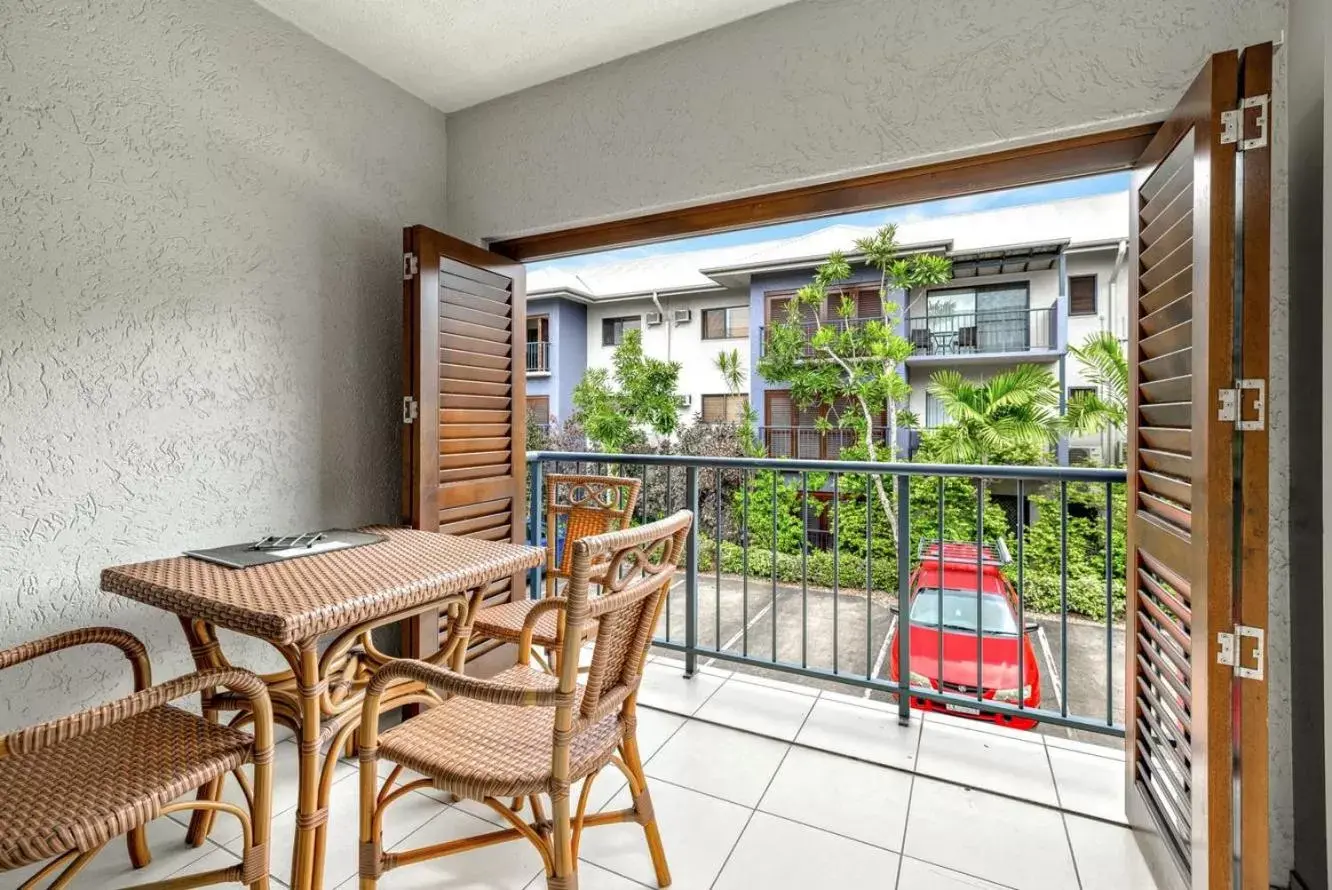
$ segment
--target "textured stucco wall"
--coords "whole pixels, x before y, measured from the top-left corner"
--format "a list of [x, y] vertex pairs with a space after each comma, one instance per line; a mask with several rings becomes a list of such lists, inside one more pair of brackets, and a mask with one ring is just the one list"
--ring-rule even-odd
[[1285, 24], [1284, 0], [1126, 0], [1112, 4], [1057, 0], [940, 0], [931, 4], [869, 0], [807, 0], [451, 115], [449, 165], [449, 219], [455, 230], [469, 237], [512, 235], [810, 181], [1056, 137], [1163, 115], [1209, 52], [1275, 38]]
[[[146, 636], [161, 678], [187, 668], [188, 655], [174, 619], [97, 593], [101, 566], [255, 537], [262, 532], [397, 519], [401, 232], [404, 223], [443, 224], [445, 209], [445, 117], [246, 0], [156, 0], [63, 2], [0, 2], [0, 645], [79, 625], [108, 621]], [[91, 651], [0, 673], [0, 728], [68, 711], [126, 688], [124, 660], [106, 651]], [[260, 667], [273, 663], [266, 650], [245, 645], [235, 660]]]

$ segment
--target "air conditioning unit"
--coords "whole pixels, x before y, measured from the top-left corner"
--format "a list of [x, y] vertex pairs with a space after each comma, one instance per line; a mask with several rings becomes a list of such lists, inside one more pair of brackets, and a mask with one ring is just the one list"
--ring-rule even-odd
[[658, 312], [648, 312], [646, 315], [646, 324], [649, 326], [656, 326], [662, 324], [662, 313]]
[[692, 394], [684, 394], [679, 397], [679, 402], [681, 409], [689, 409], [692, 405], [693, 399]]
[[1084, 447], [1073, 446], [1068, 449], [1068, 460], [1070, 465], [1099, 465], [1101, 462], [1101, 448], [1098, 446]]
[[674, 311], [674, 323], [678, 325], [682, 324], [686, 324], [690, 322], [692, 318], [692, 309], [678, 309]]

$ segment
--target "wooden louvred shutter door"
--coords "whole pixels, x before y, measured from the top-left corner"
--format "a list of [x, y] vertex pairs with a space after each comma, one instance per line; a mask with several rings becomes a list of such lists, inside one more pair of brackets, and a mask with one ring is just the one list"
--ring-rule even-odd
[[[1266, 447], [1261, 448], [1261, 524], [1243, 517], [1253, 490], [1239, 504], [1235, 485], [1257, 479], [1253, 453], [1235, 470], [1248, 442], [1219, 399], [1247, 375], [1266, 376], [1268, 216], [1249, 186], [1261, 179], [1261, 202], [1267, 202], [1266, 150], [1241, 158], [1237, 141], [1223, 135], [1223, 113], [1240, 108], [1240, 57], [1233, 51], [1212, 56], [1135, 167], [1131, 215], [1135, 278], [1129, 309], [1128, 612], [1126, 708], [1127, 810], [1136, 835], [1161, 888], [1207, 889], [1267, 887], [1266, 700], [1238, 711], [1236, 668], [1220, 662], [1219, 639], [1228, 639], [1243, 616], [1260, 608], [1266, 624], [1266, 564], [1257, 565], [1249, 558], [1255, 542], [1266, 548]], [[1270, 44], [1246, 51], [1245, 69], [1270, 68]], [[1237, 318], [1243, 341], [1262, 339], [1262, 353], [1246, 351], [1237, 367]], [[1239, 391], [1238, 420], [1253, 419], [1253, 396]], [[1241, 637], [1237, 654], [1241, 666], [1254, 664], [1253, 643]], [[1237, 857], [1244, 877], [1237, 884]], [[1244, 801], [1235, 807], [1237, 786]]]
[[[521, 543], [525, 538], [525, 361], [524, 270], [521, 264], [422, 226], [404, 229], [406, 264], [404, 279], [404, 422], [404, 468], [403, 519], [414, 527], [442, 533]], [[407, 648], [412, 652], [431, 651], [438, 642], [440, 628], [438, 618], [419, 621]], [[521, 577], [494, 583], [485, 595], [490, 605], [523, 593]]]

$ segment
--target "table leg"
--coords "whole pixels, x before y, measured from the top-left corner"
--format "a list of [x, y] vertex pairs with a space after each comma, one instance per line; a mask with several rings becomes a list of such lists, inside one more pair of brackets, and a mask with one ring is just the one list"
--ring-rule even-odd
[[314, 640], [300, 643], [295, 671], [301, 718], [298, 735], [298, 781], [299, 785], [291, 878], [291, 887], [295, 890], [318, 890], [322, 882], [322, 863], [316, 855], [316, 837], [319, 829], [327, 820], [327, 798], [320, 794], [320, 756], [321, 700], [326, 681], [320, 674], [319, 658]]
[[[197, 670], [205, 670], [225, 666], [220, 654], [220, 645], [211, 625], [185, 618], [180, 619]], [[187, 843], [194, 848], [202, 846], [211, 832], [216, 811], [212, 809], [193, 810], [186, 837]], [[223, 783], [223, 776], [197, 789], [196, 799], [202, 801], [213, 801], [220, 800]], [[219, 710], [208, 706], [210, 694], [207, 690], [201, 693], [202, 715], [205, 720], [216, 723], [220, 720]]]
[[483, 604], [483, 596], [485, 587], [479, 587], [469, 593], [465, 614], [461, 615], [456, 632], [452, 627], [450, 634], [450, 644], [455, 647], [449, 655], [450, 661], [450, 669], [460, 674], [465, 672], [465, 664], [472, 626], [476, 616]]

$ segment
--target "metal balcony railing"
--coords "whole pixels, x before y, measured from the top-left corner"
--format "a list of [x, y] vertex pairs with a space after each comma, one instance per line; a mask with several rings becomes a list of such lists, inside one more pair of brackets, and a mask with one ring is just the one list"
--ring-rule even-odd
[[907, 335], [917, 355], [950, 355], [999, 354], [1054, 349], [1057, 344], [1057, 318], [1054, 306], [1030, 309], [982, 310], [978, 312], [915, 316], [908, 317]]
[[[1124, 591], [1114, 568], [1124, 557], [1116, 532], [1127, 518], [1114, 513], [1115, 490], [1126, 482], [1123, 469], [943, 465], [531, 451], [528, 456], [530, 541], [544, 543], [544, 472], [632, 474], [645, 481], [635, 521], [648, 522], [685, 506], [696, 514], [679, 580], [670, 589], [654, 645], [684, 654], [687, 677], [698, 669], [700, 658], [771, 670], [882, 694], [896, 701], [899, 719], [906, 722], [911, 708], [946, 711], [1021, 727], [1048, 724], [1119, 737], [1124, 735], [1116, 678], [1123, 676], [1123, 628], [1117, 616]], [[1094, 557], [1078, 563], [1078, 578], [1069, 577], [1070, 491], [1077, 493], [1080, 517], [1093, 505], [1095, 521], [1079, 524], [1077, 546]], [[1043, 509], [1058, 510], [1058, 535], [1034, 534], [1027, 501], [1038, 493]], [[1003, 546], [985, 529], [986, 516], [1002, 499], [1013, 505]], [[939, 529], [955, 530], [968, 514], [976, 531], [974, 544], [946, 543]], [[903, 547], [895, 547], [874, 479], [883, 482]], [[1097, 604], [1105, 617], [1093, 620], [1073, 616], [1071, 604], [1085, 612]], [[532, 573], [530, 595], [540, 597], [543, 587], [539, 569]], [[906, 633], [897, 633], [899, 609], [892, 598], [910, 615]], [[996, 570], [1005, 578], [998, 599], [993, 588]], [[1056, 559], [1049, 556], [1050, 540], [1059, 541]], [[1087, 543], [1088, 526], [1102, 543]]]
[[[883, 316], [870, 316], [845, 319], [841, 318], [826, 319], [820, 322], [811, 322], [801, 325], [807, 342], [820, 326], [840, 331], [861, 327], [872, 321], [883, 322]], [[763, 326], [759, 328], [761, 349], [766, 354], [770, 326]], [[814, 358], [820, 355], [806, 342], [803, 353], [806, 357]]]
[[[838, 460], [844, 448], [858, 444], [861, 440], [859, 433], [849, 428], [836, 428], [824, 431], [814, 427], [784, 426], [767, 426], [760, 429], [767, 452], [771, 457], [810, 460]], [[876, 440], [881, 442], [887, 434], [887, 427], [875, 427], [874, 432]]]
[[549, 355], [551, 343], [545, 341], [529, 341], [526, 345], [526, 371], [531, 372], [546, 372], [550, 371]]

